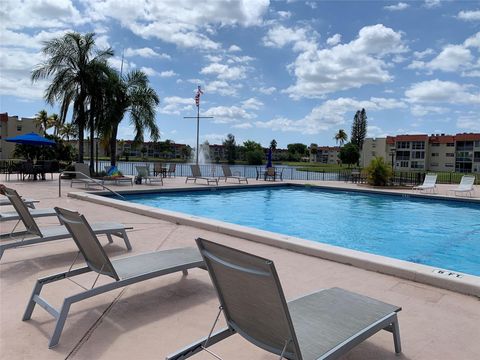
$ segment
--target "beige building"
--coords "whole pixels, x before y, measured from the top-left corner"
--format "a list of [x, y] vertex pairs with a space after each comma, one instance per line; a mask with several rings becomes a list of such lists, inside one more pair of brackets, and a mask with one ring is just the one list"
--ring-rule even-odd
[[338, 164], [339, 160], [339, 157], [340, 147], [335, 147], [337, 146], [332, 147], [328, 146], [318, 146], [317, 148], [317, 152], [315, 153], [310, 153], [310, 162], [316, 162], [324, 164]]
[[20, 118], [17, 116], [9, 116], [8, 113], [0, 113], [0, 159], [4, 160], [13, 158], [13, 154], [16, 143], [6, 142], [5, 139], [8, 138], [33, 132], [38, 134], [42, 134], [40, 130], [35, 124], [33, 118]]
[[472, 172], [476, 173], [480, 173], [480, 133], [465, 133], [453, 135], [437, 134], [427, 135], [423, 134], [415, 135], [399, 135], [394, 137], [378, 138], [369, 138], [365, 139], [361, 155], [360, 164], [364, 167], [368, 165], [374, 157], [381, 157], [391, 164], [396, 171], [410, 171], [414, 170], [425, 171], [446, 171], [468, 173]]

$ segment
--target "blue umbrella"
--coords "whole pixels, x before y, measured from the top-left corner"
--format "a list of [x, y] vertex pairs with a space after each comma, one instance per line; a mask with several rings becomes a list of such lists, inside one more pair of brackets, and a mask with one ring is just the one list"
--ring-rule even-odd
[[270, 147], [267, 158], [267, 163], [266, 168], [272, 167], [272, 150]]
[[12, 142], [27, 145], [39, 146], [43, 145], [52, 146], [56, 144], [55, 141], [48, 139], [37, 134], [32, 132], [32, 133], [25, 134], [5, 139], [8, 142]]

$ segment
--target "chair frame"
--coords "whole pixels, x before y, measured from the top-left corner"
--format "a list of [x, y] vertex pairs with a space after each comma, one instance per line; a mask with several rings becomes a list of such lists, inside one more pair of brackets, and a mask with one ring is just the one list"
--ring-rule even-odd
[[[476, 180], [476, 177], [473, 175], [463, 175], [460, 183], [457, 188], [448, 190], [447, 193], [450, 192], [454, 192], [455, 196], [457, 196], [457, 193], [462, 193], [469, 194], [470, 197], [473, 197], [472, 196], [475, 191], [474, 185]], [[466, 184], [462, 184], [462, 183], [464, 180], [464, 178], [469, 179], [473, 179], [473, 180], [472, 184], [468, 184], [471, 186], [470, 189], [464, 188], [466, 189], [462, 189], [461, 186]]]
[[[213, 353], [207, 348], [232, 335], [238, 333], [250, 342], [269, 352], [280, 355], [280, 359], [303, 360], [299, 344], [295, 332], [295, 328], [291, 318], [287, 302], [284, 297], [282, 288], [274, 265], [272, 261], [265, 259], [266, 263], [270, 270], [266, 272], [230, 262], [224, 258], [220, 258], [206, 250], [202, 243], [210, 243], [208, 241], [197, 237], [196, 241], [202, 255], [221, 304], [219, 313], [208, 336], [207, 336], [168, 356], [165, 360], [184, 360], [202, 351], [206, 351], [219, 359], [221, 358], [217, 355]], [[214, 271], [210, 266], [210, 261], [222, 267], [239, 272], [247, 273], [254, 276], [261, 277], [267, 276], [272, 278], [278, 289], [279, 295], [291, 337], [290, 339], [285, 339], [285, 345], [283, 349], [270, 347], [258, 342], [248, 334], [244, 334], [241, 329], [237, 328], [235, 323], [224, 309], [224, 298]], [[368, 326], [359, 331], [355, 334], [323, 354], [319, 354], [318, 360], [333, 360], [343, 355], [354, 347], [381, 330], [385, 330], [393, 334], [394, 346], [396, 354], [401, 353], [401, 344], [397, 312], [392, 312]], [[222, 310], [226, 319], [227, 327], [213, 333], [213, 331]], [[289, 343], [292, 343], [293, 353], [287, 353], [286, 350]], [[251, 255], [235, 249], [220, 244], [220, 246], [241, 253]], [[328, 291], [329, 289], [321, 291]]]
[[190, 165], [192, 174], [192, 176], [187, 176], [185, 182], [186, 183], [188, 183], [188, 181], [193, 180], [195, 184], [197, 180], [198, 179], [207, 180], [207, 185], [210, 185], [210, 183], [215, 183], [218, 187], [218, 178], [202, 176], [201, 171], [199, 165]]
[[[76, 282], [70, 278], [93, 271], [98, 273], [97, 278], [102, 274], [103, 266], [99, 271], [86, 266], [71, 270], [80, 252], [79, 251], [68, 271], [59, 273], [41, 278], [37, 280], [32, 292], [22, 319], [24, 321], [30, 320], [36, 303], [56, 319], [55, 328], [49, 342], [49, 348], [55, 347], [58, 343], [70, 309], [71, 305], [78, 302], [107, 292], [133, 284], [175, 272], [182, 271], [183, 275], [188, 275], [188, 269], [199, 267], [205, 269], [203, 261], [191, 262], [187, 264], [174, 266], [142, 274], [121, 279], [115, 274], [115, 281], [110, 283], [95, 287], [96, 279], [91, 288], [79, 293], [69, 296], [65, 298], [60, 309], [57, 309], [40, 296], [41, 291], [44, 285], [66, 279]], [[92, 231], [91, 234], [96, 241], [98, 248], [105, 256], [108, 263], [113, 269], [115, 273], [115, 269], [98, 241], [95, 234]], [[66, 224], [69, 220], [60, 213], [65, 209], [56, 208], [59, 216]], [[83, 215], [78, 214], [79, 221], [82, 221], [91, 232], [91, 229]], [[75, 241], [79, 247], [81, 251], [80, 245]], [[72, 237], [76, 238], [71, 232]], [[112, 275], [105, 274], [107, 277]]]
[[247, 185], [248, 183], [248, 179], [245, 177], [238, 175], [233, 175], [233, 174], [229, 166], [224, 164], [225, 165], [222, 165], [223, 176], [219, 176], [219, 180], [224, 178], [226, 183], [228, 178], [238, 180], [239, 185], [242, 181], [246, 182]]

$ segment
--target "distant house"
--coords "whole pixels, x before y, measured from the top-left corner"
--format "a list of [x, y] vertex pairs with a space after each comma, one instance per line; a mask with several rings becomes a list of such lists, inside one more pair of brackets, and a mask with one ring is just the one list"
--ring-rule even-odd
[[310, 153], [310, 162], [315, 162], [325, 164], [337, 164], [339, 160], [340, 147], [334, 146], [335, 147], [325, 146], [318, 146], [316, 149], [316, 153]]
[[16, 143], [6, 142], [5, 139], [7, 138], [25, 134], [33, 132], [38, 134], [43, 135], [43, 134], [39, 127], [36, 126], [33, 118], [20, 118], [17, 116], [9, 116], [8, 113], [0, 113], [0, 159], [12, 159]]

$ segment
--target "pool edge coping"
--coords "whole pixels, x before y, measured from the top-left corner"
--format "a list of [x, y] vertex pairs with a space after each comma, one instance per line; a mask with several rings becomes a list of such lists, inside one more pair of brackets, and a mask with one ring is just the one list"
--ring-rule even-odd
[[[207, 218], [182, 213], [124, 201], [101, 196], [99, 192], [95, 193], [81, 192], [69, 192], [68, 196], [77, 199], [110, 206], [122, 210], [183, 225], [195, 227], [284, 249], [302, 254], [340, 263], [433, 286], [468, 295], [480, 297], [480, 277], [473, 275], [462, 273], [388, 257], [345, 248], [305, 239], [267, 231]], [[447, 273], [460, 274], [461, 278], [454, 278], [435, 273], [438, 269]], [[177, 188], [170, 191], [187, 191], [191, 188]], [[346, 189], [326, 186], [323, 188], [342, 190]], [[139, 192], [129, 191], [128, 193], [141, 193]]]

